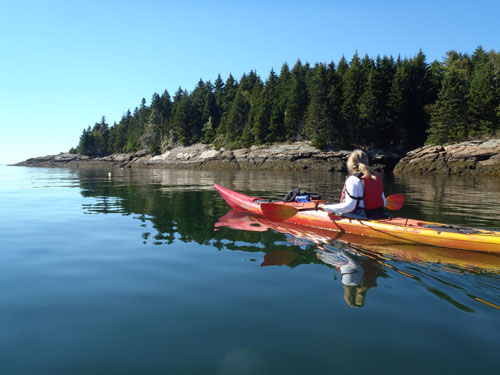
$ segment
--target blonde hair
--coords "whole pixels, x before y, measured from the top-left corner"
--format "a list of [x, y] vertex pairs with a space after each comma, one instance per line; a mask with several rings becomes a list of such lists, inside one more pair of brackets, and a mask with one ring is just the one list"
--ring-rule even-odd
[[369, 162], [368, 157], [364, 151], [357, 149], [352, 152], [349, 156], [347, 162], [347, 167], [349, 174], [352, 174], [361, 172], [363, 175], [363, 177], [369, 177], [373, 179], [377, 179], [373, 171], [369, 166]]

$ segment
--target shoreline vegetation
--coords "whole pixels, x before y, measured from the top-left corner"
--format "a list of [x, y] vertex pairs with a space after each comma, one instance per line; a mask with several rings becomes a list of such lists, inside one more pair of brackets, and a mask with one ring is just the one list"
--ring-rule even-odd
[[254, 71], [243, 74], [239, 81], [231, 75], [224, 82], [219, 74], [214, 82], [201, 80], [191, 92], [179, 87], [173, 98], [166, 89], [161, 95], [154, 92], [149, 105], [144, 98], [133, 111], [127, 110], [119, 121], [110, 127], [105, 118], [83, 130], [78, 143], [70, 152], [95, 157], [146, 150], [152, 155], [162, 154], [172, 148], [203, 143], [218, 149], [232, 150], [279, 143], [309, 142], [318, 149], [385, 149], [401, 153], [429, 144], [446, 144], [500, 136], [500, 54], [492, 50], [488, 52], [479, 46], [472, 55], [449, 50], [443, 62], [434, 61], [429, 64], [423, 51], [410, 58], [386, 56], [373, 58], [356, 54], [348, 62], [343, 56], [338, 63], [317, 63], [313, 66], [298, 60], [292, 68], [285, 63], [278, 74], [272, 69], [265, 81]]
[[[449, 50], [443, 62], [428, 63], [422, 50], [412, 58], [385, 56], [374, 59], [366, 55], [361, 59], [356, 52], [349, 63], [343, 56], [338, 63], [303, 64], [299, 59], [291, 70], [285, 62], [278, 75], [272, 69], [265, 83], [254, 70], [244, 74], [238, 82], [231, 74], [224, 82], [219, 74], [214, 82], [200, 80], [192, 92], [179, 88], [172, 98], [166, 89], [163, 94], [153, 94], [150, 105], [143, 98], [139, 107], [125, 113], [119, 122], [110, 126], [103, 115], [101, 121], [83, 130], [78, 145], [65, 154], [50, 157], [30, 159], [16, 165], [105, 165], [210, 169], [273, 168], [299, 169], [342, 170], [347, 150], [358, 148], [368, 150], [380, 170], [403, 173], [497, 174], [498, 139], [500, 135], [500, 54], [492, 50], [487, 52], [479, 45], [472, 55]], [[474, 150], [463, 151], [463, 146]]]

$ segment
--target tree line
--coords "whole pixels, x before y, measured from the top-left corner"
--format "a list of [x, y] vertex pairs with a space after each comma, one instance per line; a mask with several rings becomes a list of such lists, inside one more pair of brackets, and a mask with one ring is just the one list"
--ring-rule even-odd
[[153, 155], [181, 145], [185, 146], [200, 142], [229, 149], [281, 142], [308, 141], [320, 149], [331, 147], [372, 147], [410, 149], [421, 146], [425, 143], [446, 143], [480, 137], [499, 135], [500, 127], [500, 54], [478, 47], [472, 55], [450, 51], [443, 62], [428, 63], [422, 50], [412, 58], [378, 57], [374, 59], [366, 55], [362, 59], [356, 52], [349, 62], [343, 56], [338, 63], [318, 63], [313, 66], [298, 60], [292, 68], [285, 63], [278, 74], [272, 69], [264, 82], [254, 70], [244, 74], [238, 81], [231, 74], [224, 82], [219, 73], [214, 82], [200, 80], [192, 92], [179, 88], [172, 98], [167, 90], [160, 94], [154, 93], [149, 104], [143, 99], [133, 112], [127, 111], [118, 123], [109, 126], [104, 117], [92, 127], [83, 130], [78, 146], [70, 151], [92, 156], [101, 156], [113, 153], [132, 152], [146, 149]]

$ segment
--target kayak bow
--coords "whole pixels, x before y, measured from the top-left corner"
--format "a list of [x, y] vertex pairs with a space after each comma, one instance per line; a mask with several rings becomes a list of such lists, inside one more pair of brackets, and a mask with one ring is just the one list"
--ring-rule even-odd
[[215, 184], [215, 188], [232, 208], [265, 217], [270, 220], [281, 221], [304, 226], [354, 234], [401, 242], [423, 244], [465, 250], [500, 253], [500, 232], [480, 229], [461, 227], [398, 217], [389, 219], [377, 220], [366, 220], [344, 217], [318, 209], [318, 202], [314, 201], [302, 203], [290, 202], [270, 202], [257, 197], [248, 196], [231, 190]]

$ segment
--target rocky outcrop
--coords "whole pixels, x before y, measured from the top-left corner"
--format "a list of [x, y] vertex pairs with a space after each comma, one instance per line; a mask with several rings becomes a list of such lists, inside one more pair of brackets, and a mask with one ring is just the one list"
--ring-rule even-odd
[[[90, 168], [164, 168], [210, 170], [239, 170], [237, 169], [340, 171], [346, 171], [345, 163], [350, 151], [342, 150], [321, 151], [305, 143], [265, 146], [253, 146], [249, 148], [234, 150], [215, 149], [206, 145], [198, 144], [188, 147], [180, 147], [169, 150], [162, 154], [154, 156], [145, 151], [123, 154], [115, 154], [104, 157], [91, 158], [87, 156], [66, 153], [29, 159], [16, 165], [20, 166]], [[372, 165], [377, 171], [392, 172], [399, 174], [440, 174], [500, 176], [500, 139], [469, 141], [451, 145], [426, 146], [409, 152], [402, 158], [399, 154], [382, 150], [368, 150]]]
[[[15, 165], [22, 166], [51, 167], [72, 167], [76, 168], [89, 167], [157, 168], [176, 168], [206, 170], [217, 170], [221, 169], [230, 170], [245, 169], [290, 170], [345, 171], [345, 163], [350, 151], [342, 150], [321, 151], [305, 143], [265, 146], [254, 146], [250, 148], [234, 150], [219, 150], [200, 144], [187, 147], [174, 148], [160, 155], [153, 156], [144, 151], [126, 154], [115, 154], [104, 157], [91, 158], [87, 156], [64, 153], [57, 155], [29, 159]], [[381, 150], [368, 150], [372, 164], [376, 170], [390, 172], [402, 156], [395, 153]]]
[[481, 175], [500, 176], [500, 139], [469, 141], [451, 145], [426, 146], [409, 152], [399, 161], [394, 170], [394, 174], [443, 174], [466, 175]]

